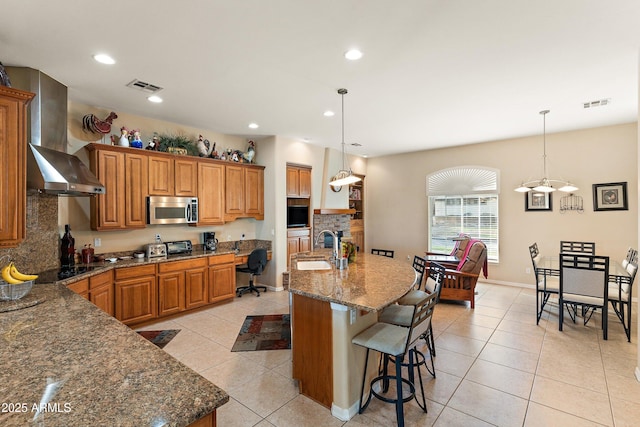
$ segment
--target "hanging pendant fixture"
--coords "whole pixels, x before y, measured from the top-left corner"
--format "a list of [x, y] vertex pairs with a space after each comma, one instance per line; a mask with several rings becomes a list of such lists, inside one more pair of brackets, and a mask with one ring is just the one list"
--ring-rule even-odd
[[557, 183], [562, 186], [557, 190], [565, 192], [572, 192], [579, 189], [568, 181], [558, 180], [548, 178], [546, 161], [547, 157], [546, 152], [546, 116], [551, 110], [544, 110], [539, 112], [539, 114], [543, 115], [543, 178], [526, 182], [522, 182], [519, 187], [515, 188], [515, 191], [522, 192], [534, 191], [548, 193], [555, 191], [557, 189], [553, 187], [553, 183]]
[[343, 88], [339, 88], [337, 92], [341, 95], [342, 107], [342, 140], [341, 144], [342, 156], [342, 168], [331, 180], [329, 184], [337, 190], [340, 190], [337, 188], [344, 185], [348, 185], [362, 180], [353, 174], [350, 165], [347, 169], [347, 164], [345, 151], [344, 130], [344, 95], [348, 93], [347, 89]]

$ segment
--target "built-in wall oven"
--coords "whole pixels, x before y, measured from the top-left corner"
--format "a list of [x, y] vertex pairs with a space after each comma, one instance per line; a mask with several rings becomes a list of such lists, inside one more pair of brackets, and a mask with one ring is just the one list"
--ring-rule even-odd
[[154, 196], [147, 196], [147, 224], [185, 224], [196, 223], [198, 220], [198, 201], [197, 197], [176, 197]]

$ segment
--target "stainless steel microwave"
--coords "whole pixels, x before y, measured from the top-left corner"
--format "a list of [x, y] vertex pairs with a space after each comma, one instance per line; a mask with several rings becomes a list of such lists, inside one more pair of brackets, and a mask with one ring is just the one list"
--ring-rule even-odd
[[154, 196], [147, 196], [147, 224], [186, 224], [197, 223], [198, 219], [198, 201], [197, 197], [176, 197]]

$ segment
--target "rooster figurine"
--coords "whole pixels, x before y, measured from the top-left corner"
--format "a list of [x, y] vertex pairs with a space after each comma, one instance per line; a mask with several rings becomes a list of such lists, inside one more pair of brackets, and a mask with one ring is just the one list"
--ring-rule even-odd
[[255, 156], [255, 143], [251, 140], [249, 140], [248, 143], [249, 146], [247, 152], [243, 153], [242, 156], [246, 163], [253, 163], [253, 160]]
[[118, 117], [115, 112], [111, 112], [108, 117], [103, 120], [98, 119], [94, 114], [88, 114], [83, 117], [83, 130], [93, 133], [106, 134], [111, 133], [111, 126], [113, 121]]

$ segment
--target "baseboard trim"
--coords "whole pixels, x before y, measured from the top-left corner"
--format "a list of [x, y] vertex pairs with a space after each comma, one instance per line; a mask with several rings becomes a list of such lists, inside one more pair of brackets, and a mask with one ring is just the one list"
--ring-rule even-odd
[[349, 408], [345, 409], [338, 406], [332, 403], [331, 412], [332, 416], [342, 421], [348, 421], [352, 418], [358, 413], [359, 407], [359, 402], [357, 402]]

